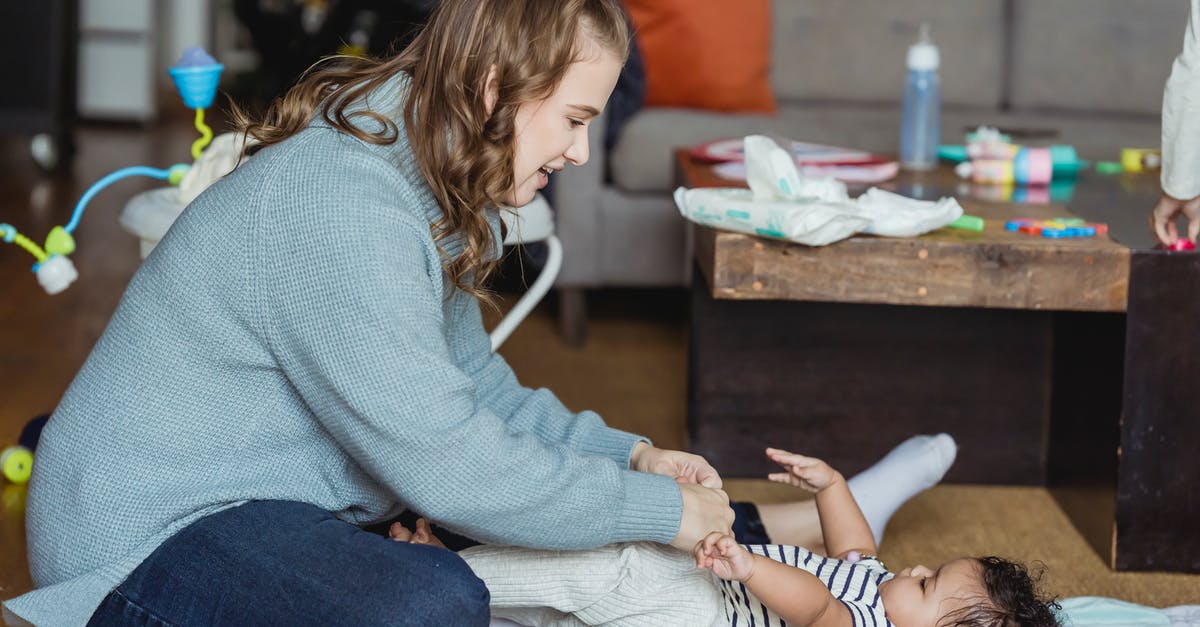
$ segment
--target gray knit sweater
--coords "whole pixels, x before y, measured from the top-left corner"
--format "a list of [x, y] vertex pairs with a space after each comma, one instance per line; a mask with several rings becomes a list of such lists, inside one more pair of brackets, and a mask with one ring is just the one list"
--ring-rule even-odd
[[[8, 611], [38, 625], [82, 625], [111, 589], [167, 538], [199, 517], [252, 500], [279, 499], [314, 503], [357, 525], [384, 520], [406, 507], [478, 540], [540, 548], [587, 548], [630, 539], [668, 542], [678, 530], [682, 499], [672, 478], [629, 471], [629, 454], [639, 437], [609, 428], [594, 412], [571, 413], [548, 391], [523, 388], [502, 358], [491, 351], [476, 301], [447, 283], [429, 227], [441, 212], [420, 176], [403, 133], [392, 146], [369, 145], [318, 122], [281, 144], [267, 148], [206, 191], [187, 208], [133, 279], [107, 328], [44, 431], [29, 492], [27, 516], [30, 565], [37, 589], [5, 604]], [[397, 120], [404, 86], [395, 80], [366, 105]], [[442, 245], [454, 253], [462, 244], [453, 239]]]

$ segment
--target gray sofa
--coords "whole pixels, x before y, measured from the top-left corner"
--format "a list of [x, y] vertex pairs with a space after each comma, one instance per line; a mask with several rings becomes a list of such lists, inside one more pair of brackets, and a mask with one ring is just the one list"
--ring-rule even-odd
[[904, 57], [922, 21], [929, 21], [941, 54], [943, 143], [960, 143], [964, 128], [981, 124], [1058, 130], [1057, 142], [1074, 144], [1085, 159], [1116, 160], [1121, 146], [1158, 147], [1162, 88], [1183, 38], [1189, 3], [1178, 0], [772, 0], [771, 80], [779, 106], [778, 115], [728, 114], [686, 109], [644, 108], [624, 124], [613, 151], [604, 151], [603, 124], [592, 124], [590, 163], [559, 173], [551, 200], [566, 258], [556, 285], [560, 299], [560, 321], [565, 339], [572, 344], [583, 340], [586, 289], [609, 287], [685, 286], [692, 278], [684, 225], [671, 200], [674, 149], [718, 138], [763, 133], [892, 153], [898, 148], [899, 102], [905, 76]]

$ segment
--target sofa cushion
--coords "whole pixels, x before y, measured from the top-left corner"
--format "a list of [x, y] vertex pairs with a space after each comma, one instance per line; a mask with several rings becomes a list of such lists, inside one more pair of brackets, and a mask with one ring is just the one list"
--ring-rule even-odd
[[[776, 116], [723, 114], [681, 109], [648, 108], [633, 117], [626, 125], [609, 162], [613, 182], [626, 192], [668, 192], [674, 188], [674, 148], [692, 146], [714, 139], [759, 134], [789, 137], [798, 140], [852, 147], [888, 154], [896, 154], [899, 138], [900, 115], [897, 107], [810, 105], [803, 107], [782, 107]], [[1117, 160], [1121, 146], [1158, 147], [1161, 127], [1156, 116], [1050, 115], [988, 112], [968, 109], [947, 109], [942, 115], [942, 135], [945, 143], [961, 143], [964, 131], [984, 123], [1006, 127], [1056, 129], [1059, 135], [1045, 143], [1065, 143], [1075, 145], [1082, 158], [1096, 160]]]
[[932, 38], [941, 52], [940, 73], [944, 103], [997, 107], [1002, 90], [1003, 52], [1003, 0], [946, 1], [942, 0], [840, 0], [833, 2], [773, 0], [772, 61], [771, 80], [780, 103], [789, 100], [827, 100], [895, 103], [901, 99], [906, 72], [906, 49], [917, 39], [920, 22], [930, 21]]
[[1181, 49], [1190, 3], [1180, 0], [1160, 0], [1133, 2], [1126, 0], [1015, 0], [1012, 102], [1015, 108], [1033, 107], [1155, 114], [1160, 112], [1163, 87], [1174, 59]]
[[770, 0], [624, 0], [635, 27], [646, 69], [646, 104], [650, 106], [690, 107], [720, 111], [744, 111], [775, 112], [775, 100], [769, 80], [770, 54], [769, 37], [771, 26]]

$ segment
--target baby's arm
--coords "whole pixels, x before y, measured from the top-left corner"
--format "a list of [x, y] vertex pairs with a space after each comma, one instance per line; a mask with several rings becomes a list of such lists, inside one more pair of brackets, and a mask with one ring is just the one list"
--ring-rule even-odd
[[822, 582], [809, 572], [749, 552], [731, 536], [712, 532], [696, 546], [695, 555], [698, 568], [709, 568], [720, 578], [741, 581], [761, 602], [790, 625], [820, 627], [845, 627], [854, 623], [847, 607], [836, 600]]
[[822, 460], [768, 447], [767, 456], [789, 472], [769, 474], [770, 480], [791, 484], [816, 493], [815, 498], [827, 555], [843, 559], [852, 550], [868, 554], [877, 554], [877, 548], [870, 528], [842, 475]]

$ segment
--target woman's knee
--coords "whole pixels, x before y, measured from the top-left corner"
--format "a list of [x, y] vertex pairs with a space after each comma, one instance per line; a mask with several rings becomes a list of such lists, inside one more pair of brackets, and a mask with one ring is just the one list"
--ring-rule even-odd
[[[403, 555], [397, 558], [399, 568], [406, 575], [390, 578], [389, 590], [380, 590], [370, 596], [389, 598], [388, 608], [380, 608], [387, 616], [378, 616], [379, 624], [428, 624], [487, 625], [490, 617], [489, 605], [490, 595], [484, 583], [457, 554], [445, 549], [416, 545], [406, 545]], [[396, 621], [400, 615], [407, 618]]]
[[448, 612], [444, 617], [447, 624], [476, 624], [487, 625], [490, 617], [490, 594], [485, 584], [457, 554], [452, 554], [453, 558], [443, 562], [431, 572], [431, 590], [435, 596], [443, 600]]

